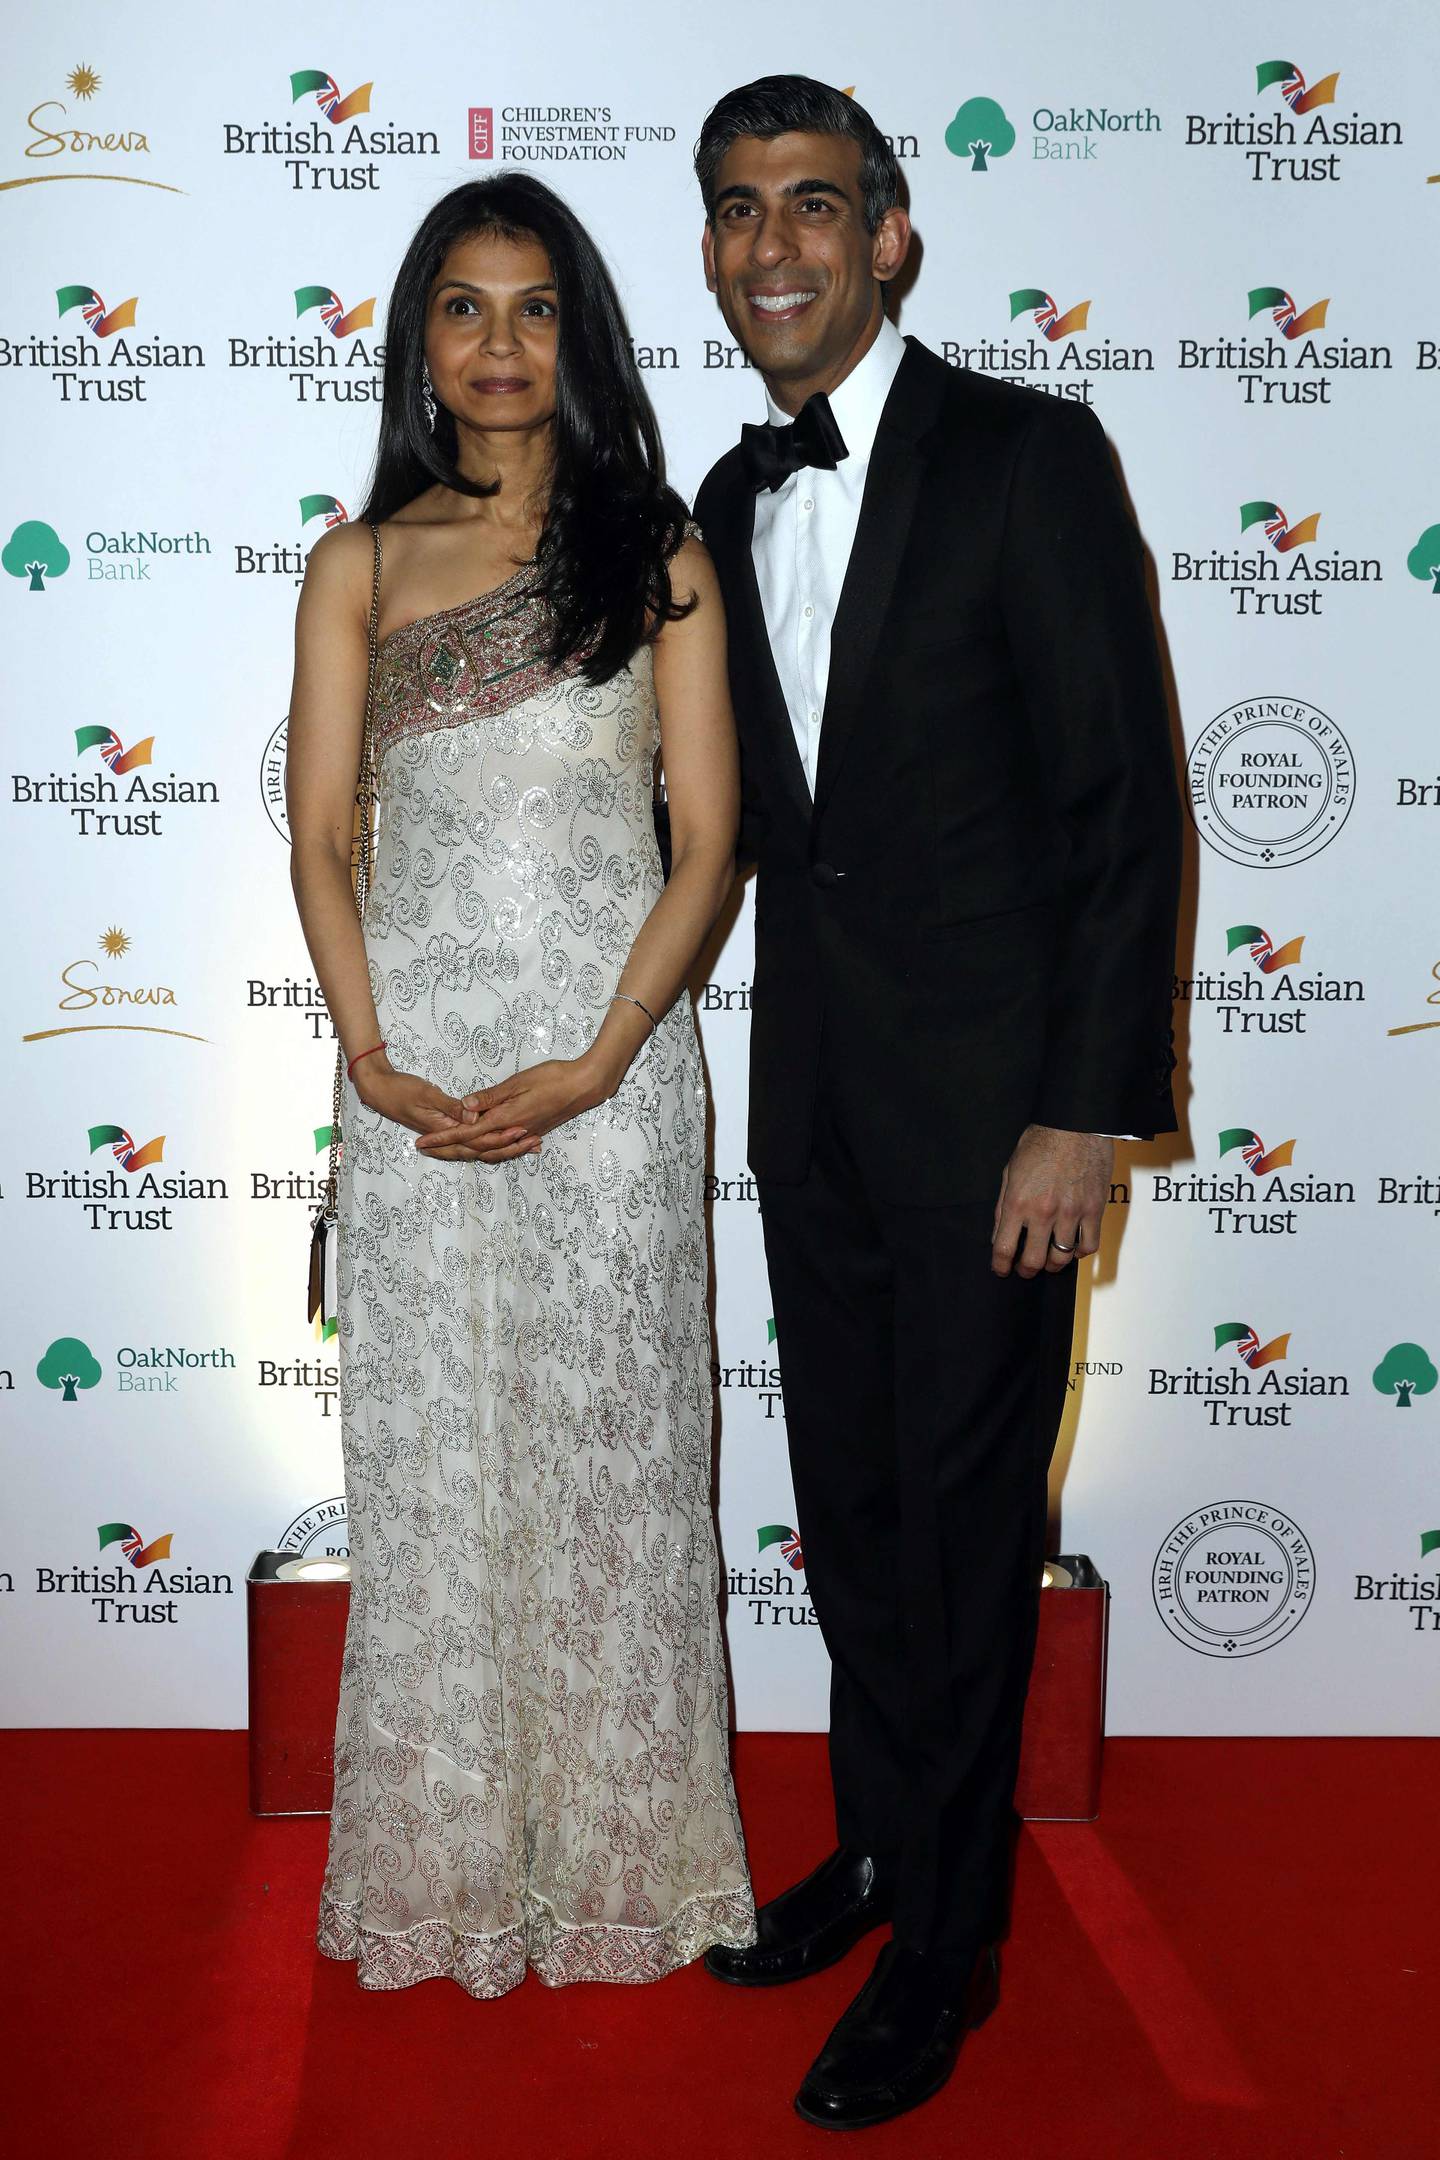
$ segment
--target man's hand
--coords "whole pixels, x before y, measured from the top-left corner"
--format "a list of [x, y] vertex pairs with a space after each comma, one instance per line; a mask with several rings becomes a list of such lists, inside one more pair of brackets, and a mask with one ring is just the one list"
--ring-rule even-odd
[[1101, 1221], [1108, 1201], [1113, 1164], [1113, 1142], [1108, 1138], [1031, 1124], [1022, 1134], [1003, 1173], [992, 1237], [992, 1270], [1003, 1278], [1013, 1271], [1028, 1280], [1042, 1271], [1058, 1272], [1077, 1257], [1092, 1254], [1098, 1249]]

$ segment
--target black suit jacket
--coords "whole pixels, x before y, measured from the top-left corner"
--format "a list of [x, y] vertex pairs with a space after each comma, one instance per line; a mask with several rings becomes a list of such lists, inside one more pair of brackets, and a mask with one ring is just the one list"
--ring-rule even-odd
[[813, 805], [771, 654], [751, 553], [754, 499], [734, 449], [706, 477], [695, 510], [724, 590], [743, 777], [742, 857], [758, 863], [748, 1161], [759, 1179], [794, 1184], [806, 1175], [817, 1076], [822, 1055], [899, 1197], [927, 1206], [994, 1196], [1000, 1170], [1026, 1123], [1146, 1136], [1174, 1128], [1170, 1010], [1180, 860], [1178, 792], [1139, 537], [1125, 507], [1100, 425], [1085, 407], [949, 366], [911, 337], [884, 408], [835, 622]]

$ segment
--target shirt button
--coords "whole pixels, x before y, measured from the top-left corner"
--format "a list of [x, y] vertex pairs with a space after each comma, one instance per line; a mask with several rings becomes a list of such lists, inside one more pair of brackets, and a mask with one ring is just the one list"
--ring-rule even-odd
[[814, 611], [813, 606], [807, 604], [803, 610], [804, 617], [808, 619], [813, 617]]
[[803, 501], [802, 506], [803, 510], [807, 512], [812, 511], [814, 506], [813, 499], [808, 498]]
[[819, 712], [815, 710], [811, 710], [808, 716], [810, 724], [818, 724], [820, 717]]

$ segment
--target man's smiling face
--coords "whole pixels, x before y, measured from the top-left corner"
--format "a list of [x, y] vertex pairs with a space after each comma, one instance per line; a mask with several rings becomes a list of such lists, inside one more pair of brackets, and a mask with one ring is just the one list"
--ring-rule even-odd
[[715, 174], [713, 221], [706, 226], [702, 244], [707, 278], [727, 325], [782, 407], [795, 411], [814, 390], [831, 390], [848, 372], [880, 327], [880, 285], [896, 274], [908, 249], [910, 226], [903, 209], [890, 209], [872, 235], [865, 227], [859, 180], [861, 146], [849, 136], [792, 132], [767, 139], [742, 137], [727, 151]]

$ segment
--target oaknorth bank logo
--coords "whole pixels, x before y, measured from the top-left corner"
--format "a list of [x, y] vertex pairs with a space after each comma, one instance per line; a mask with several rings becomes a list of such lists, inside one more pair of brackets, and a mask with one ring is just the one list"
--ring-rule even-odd
[[1248, 1171], [1254, 1176], [1263, 1176], [1292, 1163], [1296, 1141], [1292, 1137], [1268, 1151], [1259, 1135], [1249, 1128], [1226, 1128], [1218, 1134], [1218, 1152], [1221, 1159], [1232, 1152], [1239, 1151]]
[[1287, 1358], [1291, 1337], [1289, 1332], [1277, 1336], [1267, 1343], [1262, 1344], [1257, 1330], [1247, 1322], [1231, 1321], [1214, 1326], [1215, 1352], [1232, 1347], [1237, 1357], [1250, 1369], [1256, 1370]]
[[1300, 311], [1289, 292], [1277, 286], [1260, 286], [1248, 292], [1248, 315], [1250, 320], [1265, 311], [1269, 312], [1276, 328], [1288, 342], [1313, 335], [1316, 331], [1326, 326], [1330, 301], [1327, 297]]
[[1312, 513], [1291, 524], [1282, 508], [1274, 502], [1258, 499], [1240, 506], [1241, 533], [1249, 531], [1257, 525], [1263, 526], [1264, 536], [1278, 552], [1283, 554], [1316, 540], [1321, 513]]
[[313, 310], [318, 310], [321, 320], [336, 338], [353, 335], [357, 330], [370, 327], [374, 319], [375, 298], [371, 296], [347, 312], [339, 296], [331, 289], [320, 284], [295, 289], [296, 316], [301, 317]]
[[1254, 924], [1231, 926], [1226, 933], [1228, 956], [1245, 949], [1261, 974], [1270, 975], [1299, 962], [1305, 940], [1303, 934], [1276, 946], [1267, 931]]
[[73, 309], [79, 310], [86, 325], [97, 337], [106, 338], [135, 324], [138, 296], [132, 296], [110, 310], [94, 289], [83, 285], [71, 285], [57, 289], [58, 313], [62, 318]]
[[1036, 328], [1047, 341], [1054, 343], [1071, 336], [1087, 327], [1091, 301], [1087, 300], [1077, 303], [1062, 314], [1053, 298], [1040, 288], [1018, 288], [1009, 294], [1010, 319], [1012, 323], [1027, 312], [1032, 314]]
[[981, 96], [968, 99], [959, 107], [945, 132], [946, 147], [955, 157], [968, 159], [973, 172], [987, 172], [990, 158], [1003, 158], [1013, 150], [1017, 133], [1001, 105], [994, 99]]
[[1440, 522], [1426, 528], [1407, 555], [1407, 570], [1412, 577], [1422, 582], [1428, 582], [1433, 595], [1440, 596]]

